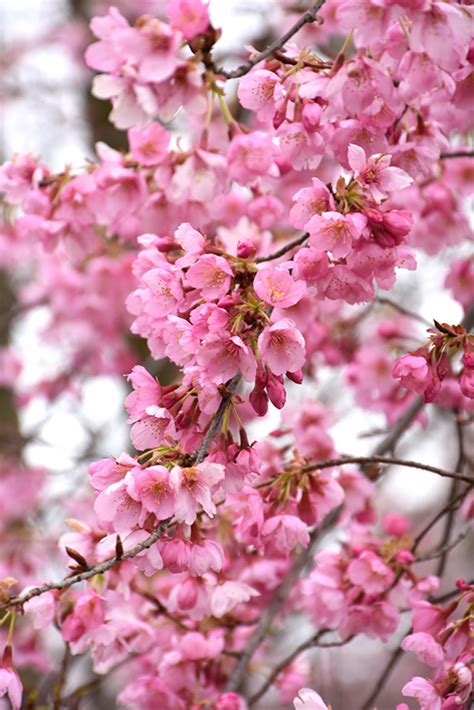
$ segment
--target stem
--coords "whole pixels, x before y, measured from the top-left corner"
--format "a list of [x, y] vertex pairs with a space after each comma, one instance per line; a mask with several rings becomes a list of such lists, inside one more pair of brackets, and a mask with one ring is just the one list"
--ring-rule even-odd
[[374, 702], [383, 688], [388, 678], [402, 656], [403, 654], [403, 649], [399, 645], [390, 657], [388, 662], [379, 676], [373, 689], [370, 695], [364, 704], [362, 705], [360, 710], [372, 710]]
[[277, 259], [284, 255], [290, 251], [294, 248], [304, 243], [309, 237], [309, 233], [303, 233], [302, 235], [285, 245], [278, 250], [272, 254], [255, 259], [255, 263], [261, 263]]
[[306, 11], [288, 31], [282, 36], [273, 42], [263, 51], [235, 69], [229, 71], [222, 69], [216, 68], [216, 73], [225, 77], [226, 79], [237, 78], [244, 76], [257, 64], [270, 57], [277, 51], [281, 50], [288, 41], [305, 25], [316, 21], [317, 14], [324, 4], [326, 0], [317, 0], [310, 9]]
[[293, 564], [264, 612], [258, 625], [241, 654], [240, 658], [233, 671], [226, 687], [226, 692], [236, 691], [240, 686], [248, 664], [255, 652], [267, 635], [276, 616], [285, 603], [300, 575], [312, 556], [314, 547], [321, 534], [331, 526], [340, 512], [339, 508], [328, 515], [323, 524], [311, 533], [308, 547], [294, 560]]

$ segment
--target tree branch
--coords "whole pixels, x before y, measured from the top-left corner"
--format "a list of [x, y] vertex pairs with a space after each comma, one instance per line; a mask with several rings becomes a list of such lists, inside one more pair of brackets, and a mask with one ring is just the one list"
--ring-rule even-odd
[[328, 515], [321, 526], [315, 528], [311, 534], [308, 546], [296, 559], [264, 612], [258, 625], [241, 654], [239, 659], [230, 677], [225, 692], [233, 692], [239, 688], [248, 664], [257, 649], [265, 638], [276, 616], [285, 603], [288, 597], [305, 566], [311, 559], [316, 542], [321, 534], [332, 525], [339, 513], [339, 508]]
[[464, 481], [474, 486], [474, 479], [457, 472], [451, 472], [431, 465], [418, 462], [404, 460], [393, 457], [388, 457], [373, 455], [371, 456], [348, 456], [341, 458], [322, 461], [303, 467], [303, 471], [307, 472], [320, 469], [344, 465], [352, 463], [363, 465], [374, 463], [389, 464], [429, 471], [443, 477], [449, 478], [458, 481]]
[[257, 64], [270, 57], [277, 51], [281, 50], [288, 41], [301, 29], [307, 24], [314, 22], [316, 20], [317, 14], [324, 4], [326, 0], [317, 0], [310, 9], [307, 10], [285, 34], [270, 44], [266, 49], [233, 70], [228, 70], [217, 68], [215, 73], [223, 76], [228, 79], [241, 77], [247, 74]]
[[298, 237], [288, 243], [272, 254], [266, 256], [260, 257], [256, 259], [256, 263], [261, 263], [277, 259], [284, 255], [290, 251], [294, 248], [304, 243], [309, 237], [309, 233], [304, 233]]
[[440, 159], [446, 159], [463, 157], [467, 157], [474, 158], [474, 151], [464, 150], [460, 150], [451, 153], [447, 152], [444, 152], [440, 154]]

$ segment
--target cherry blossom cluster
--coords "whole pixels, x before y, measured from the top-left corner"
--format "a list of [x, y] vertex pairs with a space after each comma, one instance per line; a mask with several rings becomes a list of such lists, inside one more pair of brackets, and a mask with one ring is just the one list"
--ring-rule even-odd
[[[400, 644], [433, 669], [433, 678], [414, 677], [401, 690], [424, 710], [467, 709], [472, 686], [468, 629], [473, 603], [473, 583], [458, 581], [454, 594], [437, 602], [442, 567], [428, 568], [419, 543], [428, 533], [397, 512], [382, 514], [377, 495], [383, 479], [380, 456], [356, 467], [332, 434], [338, 407], [297, 394], [326, 368], [334, 375], [336, 393], [350, 394], [363, 411], [383, 413], [391, 433], [412, 409], [413, 413], [383, 453], [391, 453], [403, 432], [414, 420], [428, 424], [418, 397], [442, 406], [461, 430], [468, 425], [474, 397], [473, 258], [460, 251], [444, 270], [445, 285], [465, 312], [463, 325], [437, 323], [421, 341], [416, 315], [379, 295], [394, 288], [399, 268], [413, 272], [422, 261], [473, 238], [466, 207], [474, 176], [468, 146], [453, 144], [474, 127], [469, 97], [472, 80], [472, 9], [467, 2], [416, 0], [328, 0], [312, 5], [289, 40], [259, 54], [250, 47], [248, 62], [233, 72], [220, 65], [214, 48], [222, 33], [212, 25], [212, 5], [199, 0], [168, 0], [165, 16], [130, 19], [116, 7], [91, 21], [96, 40], [86, 51], [85, 62], [96, 72], [92, 93], [112, 102], [111, 122], [128, 132], [128, 150], [118, 151], [101, 142], [85, 164], [54, 173], [36, 156], [17, 154], [0, 167], [0, 185], [5, 218], [0, 235], [0, 264], [18, 275], [18, 309], [48, 308], [48, 321], [41, 334], [51, 342], [68, 342], [66, 363], [57, 376], [26, 389], [21, 385], [22, 363], [8, 346], [0, 348], [0, 385], [20, 408], [39, 396], [51, 399], [75, 389], [85, 376], [114, 373], [130, 386], [125, 402], [133, 449], [90, 463], [88, 492], [67, 506], [69, 531], [59, 539], [62, 558], [68, 557], [70, 577], [42, 588], [46, 565], [29, 527], [46, 499], [46, 472], [12, 455], [0, 469], [0, 649], [0, 694], [19, 710], [28, 672], [53, 673], [56, 662], [47, 650], [48, 633], [56, 627], [71, 659], [89, 653], [97, 679], [121, 670], [117, 702], [126, 709], [247, 710], [271, 690], [273, 705], [293, 703], [296, 710], [322, 710], [329, 708], [315, 689], [307, 651], [366, 635], [383, 643], [393, 640], [406, 613], [413, 628]], [[474, 519], [469, 463], [461, 435], [457, 470], [430, 469], [453, 480], [452, 499], [441, 514], [467, 525]], [[309, 630], [309, 642], [277, 666], [271, 633], [299, 617]], [[81, 697], [81, 686], [70, 696], [66, 667], [55, 687], [55, 703]], [[281, 409], [281, 418], [267, 437], [259, 436], [259, 419]], [[179, 374], [167, 385], [158, 373], [157, 361], [172, 363]], [[191, 125], [183, 137], [171, 122], [180, 109]], [[431, 559], [445, 558], [449, 535]], [[235, 102], [230, 102], [232, 76], [239, 78]], [[16, 535], [21, 528], [28, 543], [19, 547]]]

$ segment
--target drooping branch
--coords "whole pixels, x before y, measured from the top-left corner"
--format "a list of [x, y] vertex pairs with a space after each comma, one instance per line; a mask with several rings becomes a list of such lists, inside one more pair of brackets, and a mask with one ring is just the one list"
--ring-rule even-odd
[[245, 63], [232, 70], [216, 69], [216, 73], [228, 79], [237, 78], [244, 76], [257, 64], [270, 57], [276, 52], [282, 49], [287, 42], [301, 29], [307, 24], [313, 23], [317, 18], [317, 14], [324, 4], [326, 0], [317, 0], [295, 23], [287, 32], [269, 45], [266, 49], [250, 59]]

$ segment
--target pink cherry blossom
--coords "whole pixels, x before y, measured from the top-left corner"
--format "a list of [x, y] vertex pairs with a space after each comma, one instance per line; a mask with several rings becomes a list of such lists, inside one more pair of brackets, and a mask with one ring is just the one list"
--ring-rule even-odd
[[363, 148], [354, 144], [350, 144], [348, 148], [348, 159], [350, 167], [355, 172], [355, 176], [369, 192], [372, 197], [376, 202], [380, 202], [386, 198], [390, 192], [396, 192], [409, 186], [413, 181], [411, 177], [404, 171], [396, 167], [390, 167], [391, 158], [390, 155], [377, 154], [372, 156], [367, 160], [365, 152]]
[[148, 127], [140, 131], [135, 128], [131, 128], [128, 133], [130, 148], [130, 154], [133, 159], [139, 163], [146, 166], [158, 165], [167, 155], [170, 138], [170, 134], [159, 123], [151, 123]]
[[287, 269], [281, 268], [273, 268], [267, 267], [258, 271], [254, 280], [254, 289], [258, 296], [268, 304], [280, 308], [287, 308], [296, 304], [302, 297], [305, 291], [305, 285], [303, 281], [299, 280], [296, 281], [292, 278]]
[[223, 257], [208, 254], [202, 256], [199, 261], [192, 265], [186, 275], [186, 283], [192, 287], [200, 289], [202, 296], [207, 300], [214, 300], [222, 297], [228, 292], [233, 274], [232, 270], [228, 263]]
[[432, 381], [432, 372], [425, 357], [413, 355], [405, 355], [398, 360], [395, 364], [392, 371], [392, 376], [400, 380], [401, 384], [408, 389], [412, 389], [420, 394], [425, 391]]
[[305, 226], [310, 235], [309, 244], [319, 251], [330, 251], [334, 256], [338, 258], [347, 256], [352, 250], [354, 241], [360, 237], [366, 225], [366, 219], [362, 213], [352, 213], [345, 216], [339, 213], [327, 211], [319, 215], [314, 215]]
[[273, 164], [275, 149], [271, 137], [267, 134], [259, 132], [255, 132], [248, 134], [240, 134], [235, 136], [230, 143], [227, 155], [229, 167], [229, 177], [243, 185], [254, 182], [257, 177], [267, 174]]
[[8, 645], [5, 647], [0, 665], [0, 698], [7, 696], [11, 704], [13, 710], [20, 710], [22, 702], [23, 687], [18, 674], [12, 666], [12, 654], [11, 647]]
[[202, 0], [169, 0], [166, 9], [172, 27], [181, 31], [184, 37], [188, 40], [192, 39], [197, 35], [205, 32], [209, 24], [208, 5]]
[[212, 517], [216, 512], [216, 508], [212, 498], [212, 492], [215, 485], [225, 477], [224, 465], [211, 463], [201, 463], [187, 468], [176, 466], [171, 470], [170, 481], [176, 493], [175, 517], [179, 521], [190, 525], [195, 521], [198, 510], [200, 506], [208, 516]]
[[403, 687], [401, 691], [404, 696], [413, 697], [420, 703], [420, 710], [441, 710], [442, 706], [441, 698], [433, 684], [429, 681], [420, 677], [414, 677]]
[[353, 584], [360, 586], [369, 594], [377, 594], [386, 590], [392, 582], [394, 578], [394, 572], [376, 555], [368, 550], [362, 552], [360, 556], [351, 562], [348, 568], [348, 574], [349, 578]]
[[258, 339], [258, 344], [260, 355], [263, 361], [275, 375], [281, 375], [288, 371], [294, 372], [300, 369], [305, 361], [305, 343], [303, 337], [291, 319], [281, 319], [272, 325], [264, 328]]
[[294, 698], [293, 703], [295, 710], [328, 710], [328, 706], [324, 702], [320, 695], [314, 691], [308, 688], [303, 688], [298, 691], [298, 695]]
[[403, 640], [402, 645], [403, 650], [415, 652], [420, 661], [434, 668], [438, 668], [443, 664], [444, 656], [443, 649], [430, 634], [423, 632], [418, 632], [408, 636]]

